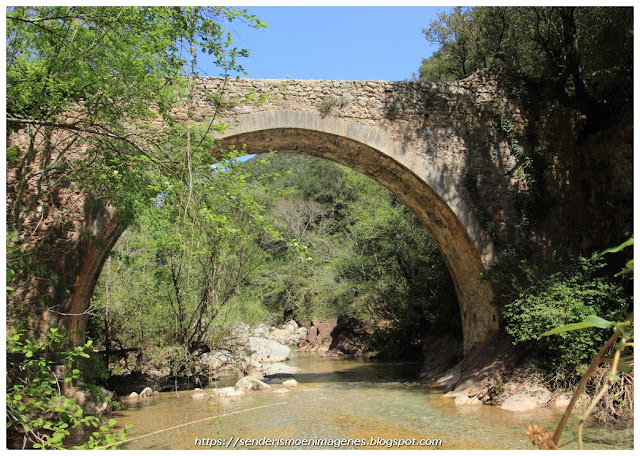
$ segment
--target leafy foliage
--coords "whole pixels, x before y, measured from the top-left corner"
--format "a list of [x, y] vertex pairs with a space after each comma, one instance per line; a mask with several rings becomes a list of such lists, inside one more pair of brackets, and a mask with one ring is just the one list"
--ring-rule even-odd
[[[184, 121], [185, 111], [175, 108], [186, 106], [186, 117], [190, 118], [196, 77], [201, 73], [198, 62], [205, 58], [212, 61], [220, 76], [227, 78], [244, 73], [240, 61], [249, 51], [233, 46], [229, 23], [235, 21], [257, 28], [266, 25], [252, 15], [227, 7], [115, 7], [26, 6], [7, 8], [7, 122], [10, 132], [18, 132], [22, 142], [20, 150], [11, 150], [9, 164], [17, 177], [8, 209], [8, 225], [17, 233], [11, 240], [13, 251], [20, 252], [20, 258], [10, 258], [11, 267], [16, 271], [16, 289], [27, 289], [37, 280], [49, 302], [15, 299], [11, 309], [21, 316], [36, 314], [44, 307], [59, 311], [72, 287], [73, 272], [59, 271], [60, 260], [37, 232], [22, 226], [40, 205], [43, 214], [56, 214], [57, 206], [45, 193], [59, 189], [80, 194], [85, 213], [95, 216], [104, 215], [104, 208], [116, 210], [115, 218], [121, 228], [134, 222], [161, 194], [191, 186], [195, 168], [211, 165], [211, 130], [218, 127], [214, 118], [205, 119], [200, 127]], [[61, 216], [50, 229], [68, 230], [69, 217]], [[37, 169], [37, 192], [27, 192], [31, 171]], [[182, 203], [189, 205], [189, 192], [184, 192]], [[84, 236], [92, 239], [92, 233], [82, 232]]]
[[541, 337], [547, 330], [590, 317], [587, 321], [590, 326], [599, 326], [593, 316], [597, 315], [607, 320], [617, 321], [624, 319], [630, 304], [622, 285], [601, 272], [605, 264], [597, 255], [587, 258], [581, 257], [570, 271], [550, 275], [522, 293], [519, 297], [506, 305], [504, 313], [507, 332], [513, 336], [516, 343], [535, 342], [536, 351], [543, 354], [549, 364], [561, 363], [575, 368], [591, 359], [596, 352], [598, 347], [604, 343], [606, 336], [599, 331], [587, 330], [577, 333], [559, 332], [552, 337]]
[[111, 432], [117, 421], [110, 419], [105, 422], [96, 416], [84, 415], [81, 407], [72, 399], [64, 396], [62, 392], [62, 384], [77, 381], [80, 373], [78, 360], [89, 357], [88, 351], [93, 344], [89, 341], [83, 346], [69, 348], [69, 341], [55, 328], [49, 331], [43, 340], [39, 341], [27, 338], [22, 334], [13, 330], [7, 337], [7, 366], [8, 370], [6, 399], [7, 403], [7, 433], [13, 438], [22, 437], [22, 448], [62, 449], [65, 443], [65, 438], [70, 435], [72, 429], [83, 427], [95, 429], [86, 443], [78, 448], [93, 448], [127, 438], [124, 431]]
[[616, 117], [621, 114], [614, 111], [629, 106], [633, 91], [633, 13], [631, 8], [593, 7], [456, 7], [449, 13], [443, 13], [424, 30], [427, 40], [440, 46], [429, 59], [424, 59], [420, 71], [420, 80], [448, 80], [465, 78], [477, 70], [486, 68], [501, 71], [527, 84], [530, 93], [544, 93], [551, 98], [580, 111], [595, 120], [600, 117]]
[[[68, 180], [93, 193], [94, 198], [116, 204], [122, 219], [133, 218], [136, 210], [154, 196], [150, 173], [180, 178], [179, 154], [181, 149], [166, 150], [166, 143], [176, 144], [176, 138], [184, 137], [184, 128], [175, 123], [174, 105], [189, 92], [186, 76], [197, 76], [196, 49], [210, 56], [224, 77], [243, 72], [238, 58], [248, 56], [248, 51], [232, 47], [231, 34], [222, 26], [226, 21], [243, 20], [255, 27], [264, 26], [258, 19], [234, 8], [208, 7], [11, 7], [7, 13], [7, 119], [12, 127], [31, 126], [44, 134], [65, 133], [68, 139], [63, 141], [53, 134], [56, 155], [50, 165], [50, 172], [62, 166]], [[64, 164], [62, 157], [73, 142], [88, 146], [88, 156]]]
[[193, 178], [191, 186], [166, 187], [154, 205], [140, 218], [139, 229], [126, 234], [107, 266], [107, 272], [114, 270], [98, 287], [94, 302], [103, 311], [108, 312], [109, 323], [119, 339], [141, 346], [177, 344], [191, 351], [215, 338], [216, 319], [225, 315], [225, 309], [252, 272], [261, 262], [264, 255], [255, 241], [264, 232], [286, 242], [266, 220], [263, 207], [246, 192], [248, 175], [244, 172], [235, 157], [216, 164], [204, 164], [192, 170]]
[[185, 212], [178, 199], [186, 197], [187, 187], [168, 190], [140, 220], [139, 228], [125, 233], [105, 268], [93, 302], [101, 317], [92, 319], [93, 331], [100, 333], [107, 308], [112, 337], [120, 345], [133, 344], [139, 347], [185, 346], [188, 353], [202, 345], [215, 346], [224, 324], [232, 320], [280, 322], [293, 318], [301, 322], [349, 315], [381, 328], [379, 340], [371, 341], [371, 350], [405, 344], [419, 340], [428, 329], [452, 325], [460, 329], [458, 306], [450, 277], [434, 243], [414, 216], [388, 192], [363, 175], [322, 159], [273, 153], [267, 159], [254, 158], [246, 162], [231, 160], [213, 169], [201, 168], [193, 182], [192, 206]]
[[433, 241], [411, 212], [390, 193], [366, 177], [345, 167], [324, 160], [285, 154], [274, 154], [268, 164], [256, 168], [283, 176], [273, 185], [289, 190], [280, 197], [265, 203], [277, 227], [306, 244], [311, 262], [292, 262], [286, 250], [279, 249], [277, 244], [262, 244], [272, 256], [254, 284], [262, 290], [264, 305], [286, 318], [293, 317], [303, 321], [349, 315], [378, 328], [379, 339], [370, 341], [372, 350], [391, 349], [391, 340], [398, 350], [409, 348], [397, 346], [417, 341], [429, 330], [442, 326], [460, 328], [460, 320], [456, 296], [446, 267]]

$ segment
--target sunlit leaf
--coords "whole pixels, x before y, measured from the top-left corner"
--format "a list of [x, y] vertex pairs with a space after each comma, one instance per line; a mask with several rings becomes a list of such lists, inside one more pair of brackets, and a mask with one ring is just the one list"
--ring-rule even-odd
[[540, 335], [542, 336], [548, 336], [562, 333], [575, 330], [593, 327], [593, 325], [589, 323], [584, 322], [573, 323], [561, 326], [545, 332]]
[[592, 326], [604, 329], [611, 327], [613, 323], [609, 321], [597, 316], [598, 315], [588, 315], [583, 321], [584, 323], [588, 323]]

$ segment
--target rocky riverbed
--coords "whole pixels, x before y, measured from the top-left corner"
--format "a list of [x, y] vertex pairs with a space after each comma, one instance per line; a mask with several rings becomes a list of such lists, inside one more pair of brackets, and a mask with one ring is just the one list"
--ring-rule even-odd
[[[279, 375], [289, 375], [297, 372], [295, 368], [282, 363], [290, 358], [291, 351], [307, 339], [308, 329], [291, 320], [278, 327], [262, 323], [254, 327], [237, 321], [224, 328], [224, 335], [216, 345], [222, 348], [199, 354], [193, 359], [191, 367], [180, 372], [173, 372], [159, 361], [155, 363], [143, 354], [128, 362], [131, 367], [110, 378], [109, 387], [122, 397], [133, 400], [152, 395], [156, 392], [201, 388], [213, 383], [227, 385], [232, 384], [239, 378], [246, 376], [250, 379], [256, 379], [252, 386], [259, 385], [264, 379], [274, 378]], [[246, 382], [237, 389], [241, 392], [247, 389]], [[318, 348], [314, 340], [307, 345]], [[229, 389], [219, 394], [233, 394]]]
[[[308, 327], [300, 326], [292, 320], [280, 326], [270, 326], [263, 323], [253, 326], [236, 322], [225, 328], [224, 335], [217, 344], [218, 349], [199, 354], [194, 360], [190, 372], [173, 373], [166, 367], [158, 367], [148, 363], [137, 364], [136, 368], [111, 378], [109, 388], [125, 400], [135, 400], [168, 391], [192, 390], [194, 399], [240, 396], [256, 390], [286, 393], [293, 385], [298, 369], [286, 361], [290, 359], [293, 349], [338, 357], [358, 357], [361, 353], [357, 332], [346, 322], [311, 322]], [[544, 408], [560, 411], [565, 409], [571, 397], [566, 391], [550, 388], [535, 365], [529, 364], [504, 335], [496, 334], [463, 358], [461, 342], [451, 335], [428, 336], [424, 341], [421, 383], [441, 390], [444, 398], [448, 398], [455, 407], [490, 405], [512, 412], [521, 413]], [[585, 393], [576, 407], [576, 413], [582, 411], [591, 400]]]

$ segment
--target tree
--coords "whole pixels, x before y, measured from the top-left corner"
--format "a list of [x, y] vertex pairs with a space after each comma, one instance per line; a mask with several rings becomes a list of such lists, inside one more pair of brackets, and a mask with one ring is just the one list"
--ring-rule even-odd
[[[179, 123], [177, 103], [189, 106], [198, 70], [198, 53], [207, 54], [225, 78], [243, 71], [238, 59], [249, 52], [233, 47], [232, 37], [223, 24], [240, 20], [255, 28], [265, 25], [245, 12], [223, 7], [12, 7], [7, 10], [7, 74], [8, 176], [7, 226], [11, 235], [9, 263], [16, 272], [13, 308], [23, 322], [25, 313], [43, 321], [55, 326], [62, 313], [67, 326], [82, 329], [86, 307], [105, 257], [126, 226], [166, 188], [184, 183], [189, 187], [197, 160], [212, 161], [204, 146], [211, 146], [208, 133], [216, 125], [213, 117], [200, 129]], [[50, 239], [69, 229], [69, 212], [77, 211], [80, 221], [80, 247], [68, 248], [62, 241], [54, 246]], [[94, 265], [83, 266], [83, 258], [69, 258], [70, 251], [97, 258]], [[80, 208], [65, 207], [77, 192], [80, 196]]]
[[441, 47], [429, 58], [424, 60], [420, 70], [420, 80], [463, 79], [479, 69], [486, 68], [503, 71], [563, 104], [587, 115], [595, 127], [603, 128], [622, 116], [620, 110], [629, 109], [633, 92], [633, 12], [631, 8], [615, 7], [582, 8], [570, 7], [482, 7], [468, 8], [456, 7], [449, 13], [443, 13], [424, 30], [427, 40]]

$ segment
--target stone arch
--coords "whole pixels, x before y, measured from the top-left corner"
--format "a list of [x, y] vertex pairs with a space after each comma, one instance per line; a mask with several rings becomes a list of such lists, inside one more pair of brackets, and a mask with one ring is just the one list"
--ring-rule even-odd
[[372, 178], [393, 193], [413, 211], [434, 239], [446, 263], [454, 283], [460, 307], [465, 353], [478, 343], [483, 341], [492, 330], [498, 328], [498, 313], [492, 302], [492, 293], [489, 283], [480, 279], [484, 269], [482, 255], [491, 257], [493, 249], [490, 240], [463, 199], [456, 190], [456, 185], [437, 175], [426, 165], [417, 151], [410, 150], [379, 131], [352, 121], [301, 111], [278, 110], [261, 112], [239, 116], [234, 124], [218, 137], [222, 142], [222, 147], [246, 148], [247, 153], [264, 153], [272, 150], [321, 157], [343, 164]]

